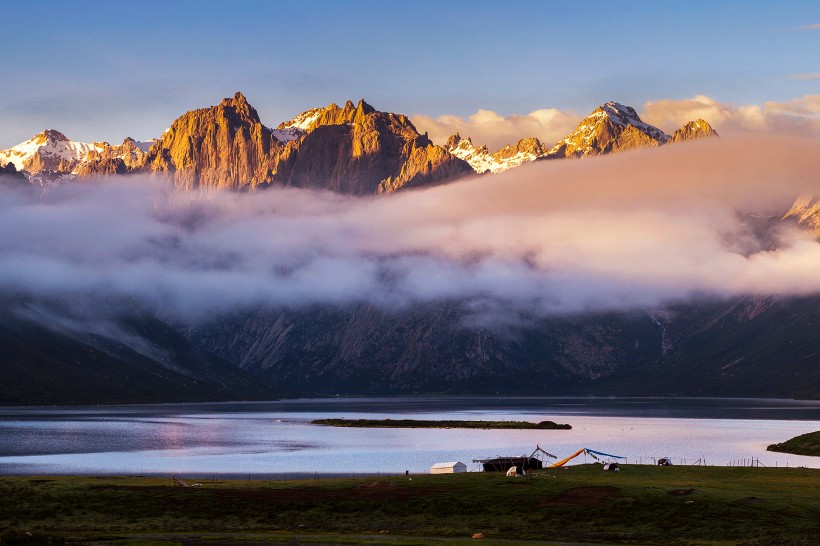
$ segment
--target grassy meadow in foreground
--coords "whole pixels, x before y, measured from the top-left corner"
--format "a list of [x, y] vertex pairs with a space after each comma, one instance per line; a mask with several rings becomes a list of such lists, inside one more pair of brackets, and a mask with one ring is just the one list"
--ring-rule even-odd
[[624, 466], [620, 473], [602, 472], [599, 464], [544, 471], [527, 477], [509, 478], [497, 474], [477, 473], [288, 481], [218, 481], [195, 487], [174, 487], [170, 478], [64, 477], [0, 477], [0, 529], [5, 545], [46, 543], [46, 537], [85, 542], [101, 541], [135, 545], [151, 544], [230, 543], [252, 541], [259, 543], [377, 543], [418, 544], [435, 540], [440, 543], [459, 543], [477, 533], [485, 533], [487, 544], [525, 540], [618, 544], [817, 544], [820, 539], [820, 469]]

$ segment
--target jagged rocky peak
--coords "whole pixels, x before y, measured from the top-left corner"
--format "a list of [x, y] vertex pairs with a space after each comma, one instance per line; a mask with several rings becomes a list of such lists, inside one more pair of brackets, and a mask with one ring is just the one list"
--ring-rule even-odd
[[139, 142], [130, 137], [126, 137], [120, 145], [113, 146], [105, 142], [95, 143], [96, 148], [88, 153], [83, 161], [76, 170], [76, 174], [81, 177], [99, 175], [122, 174], [140, 169], [146, 163], [148, 155], [147, 153], [154, 141], [144, 142]]
[[69, 142], [69, 138], [65, 135], [59, 131], [52, 129], [47, 129], [37, 134], [32, 140], [39, 144], [45, 144], [49, 142]]
[[282, 146], [269, 129], [261, 124], [258, 114], [240, 91], [232, 97], [223, 99], [219, 105], [190, 111], [177, 118], [163, 135], [151, 148], [141, 169], [171, 175], [178, 187], [185, 189], [228, 189], [253, 188], [272, 181], [276, 153]]
[[405, 116], [378, 111], [363, 100], [355, 104], [350, 100], [342, 107], [332, 104], [326, 107], [307, 111], [273, 131], [262, 124], [256, 111], [240, 92], [214, 106], [190, 111], [179, 117], [149, 149], [129, 140], [121, 145], [100, 150], [81, 170], [82, 175], [148, 172], [170, 176], [180, 189], [251, 189], [272, 184], [327, 189], [343, 193], [362, 194], [394, 190], [438, 182], [472, 172], [469, 166], [431, 143], [427, 137], [419, 134]]
[[607, 102], [598, 107], [588, 116], [581, 121], [575, 131], [555, 145], [548, 153], [548, 158], [582, 157], [598, 155], [644, 147], [657, 147], [668, 142], [671, 138], [658, 128], [643, 122], [633, 108], [616, 102]]
[[361, 123], [368, 114], [377, 113], [376, 109], [361, 99], [356, 106], [349, 99], [341, 109], [336, 103], [320, 108], [314, 108], [301, 113], [290, 120], [280, 123], [274, 131], [274, 135], [282, 142], [287, 142], [297, 140], [317, 127], [327, 125], [336, 125], [356, 122]]
[[297, 134], [296, 143], [289, 143], [278, 160], [276, 180], [282, 184], [304, 187], [320, 187], [343, 193], [360, 194], [391, 192], [401, 189], [435, 183], [473, 173], [468, 164], [432, 143], [426, 135], [421, 135], [405, 115], [377, 110], [363, 100], [355, 104], [349, 100], [341, 107], [334, 103], [324, 108], [305, 112], [292, 120], [280, 125], [276, 134], [287, 130]]
[[59, 131], [52, 129], [48, 129], [23, 142], [6, 150], [0, 150], [0, 163], [14, 163], [17, 170], [34, 174], [46, 171], [58, 173], [71, 173], [84, 161], [88, 153], [99, 148], [99, 144], [93, 143], [75, 142]]
[[609, 101], [601, 105], [592, 112], [588, 118], [605, 116], [614, 122], [619, 123], [624, 125], [629, 124], [635, 125], [643, 123], [636, 111], [631, 107], [613, 101]]
[[312, 126], [331, 125], [337, 125], [347, 123], [359, 123], [363, 122], [366, 116], [377, 112], [377, 110], [363, 100], [361, 98], [355, 106], [351, 100], [346, 101], [344, 107], [340, 108], [334, 103], [325, 108]]
[[460, 132], [456, 132], [448, 138], [445, 144], [445, 147], [450, 148], [454, 148], [458, 146], [462, 141], [464, 141], [472, 146], [472, 141], [470, 137], [463, 139], [459, 133]]
[[448, 152], [468, 162], [476, 173], [496, 173], [505, 171], [524, 163], [536, 160], [547, 153], [547, 148], [535, 137], [521, 139], [515, 145], [507, 145], [491, 154], [486, 145], [480, 146], [473, 145], [471, 138], [462, 138], [458, 132], [449, 137], [444, 147]]
[[687, 124], [674, 132], [671, 138], [671, 142], [680, 142], [704, 138], [719, 137], [718, 133], [712, 128], [710, 124], [701, 118], [696, 119], [698, 120], [688, 122]]
[[496, 158], [505, 159], [513, 157], [519, 154], [530, 155], [539, 157], [547, 153], [548, 149], [545, 145], [543, 145], [537, 137], [521, 138], [515, 145], [507, 145], [493, 154]]
[[462, 138], [458, 132], [456, 132], [448, 138], [444, 148], [448, 150], [454, 150], [458, 149], [481, 153], [489, 154], [489, 150], [486, 145], [478, 146], [474, 145], [470, 137]]
[[260, 119], [256, 110], [248, 102], [245, 96], [239, 91], [237, 91], [232, 98], [224, 98], [219, 106], [234, 110], [238, 117], [249, 120], [255, 123], [260, 123]]
[[350, 123], [362, 123], [370, 114], [381, 115], [392, 115], [411, 125], [406, 116], [379, 111], [361, 98], [356, 105], [350, 99], [340, 108], [335, 102], [325, 107], [311, 109], [301, 113], [290, 120], [281, 123], [276, 127], [277, 132], [295, 130], [300, 136], [320, 126], [335, 125]]

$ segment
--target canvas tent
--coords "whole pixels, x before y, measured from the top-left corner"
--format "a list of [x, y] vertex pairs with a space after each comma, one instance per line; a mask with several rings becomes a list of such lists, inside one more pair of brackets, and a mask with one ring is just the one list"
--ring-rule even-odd
[[604, 457], [612, 459], [624, 459], [626, 457], [608, 454], [586, 448], [582, 448], [571, 455], [554, 463], [549, 467], [562, 467], [571, 460], [581, 455], [589, 456], [596, 461], [600, 461], [600, 457]]
[[482, 459], [474, 459], [473, 462], [482, 464], [484, 472], [506, 472], [510, 467], [514, 466], [518, 467], [521, 472], [544, 468], [549, 461], [544, 459], [557, 459], [557, 456], [553, 455], [541, 448], [539, 444], [529, 456], [524, 455], [518, 456], [498, 456], [494, 458]]
[[441, 474], [456, 473], [467, 472], [467, 467], [465, 463], [455, 461], [457, 462], [442, 462], [434, 464], [430, 468], [430, 474]]

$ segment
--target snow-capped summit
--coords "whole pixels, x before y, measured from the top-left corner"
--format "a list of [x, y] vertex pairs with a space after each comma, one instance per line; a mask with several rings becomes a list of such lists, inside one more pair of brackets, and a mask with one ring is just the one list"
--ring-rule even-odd
[[660, 140], [668, 140], [668, 136], [659, 129], [642, 121], [634, 108], [612, 101], [610, 101], [598, 107], [587, 119], [605, 116], [614, 123], [624, 127], [630, 125], [640, 129], [645, 132], [654, 136]]
[[273, 130], [273, 134], [279, 141], [286, 142], [298, 139], [309, 131], [312, 125], [324, 112], [325, 108], [314, 108], [301, 113], [296, 116], [291, 120], [280, 123], [278, 127]]
[[583, 119], [573, 132], [554, 146], [547, 155], [552, 158], [561, 157], [582, 157], [602, 154], [636, 148], [661, 146], [671, 139], [661, 130], [642, 121], [634, 109], [616, 102], [607, 102], [594, 110], [590, 115]]
[[[341, 107], [334, 103], [322, 108], [314, 108], [301, 113], [292, 119], [281, 123], [273, 131], [274, 136], [280, 141], [285, 143], [293, 140], [297, 140], [314, 129], [322, 125], [335, 125], [360, 122], [364, 121], [367, 115], [378, 113], [373, 107], [362, 99], [356, 104], [349, 100]], [[407, 122], [405, 115], [400, 117], [403, 123]]]
[[14, 163], [18, 171], [24, 170], [33, 173], [43, 171], [73, 172], [76, 168], [86, 157], [91, 151], [101, 151], [106, 143], [85, 143], [72, 141], [61, 132], [51, 129], [47, 129], [28, 140], [6, 150], [0, 150], [0, 163]]
[[22, 171], [32, 183], [44, 186], [57, 184], [72, 179], [77, 175], [88, 170], [89, 165], [104, 160], [122, 160], [123, 165], [132, 166], [139, 164], [155, 141], [140, 142], [129, 137], [124, 140], [123, 144], [113, 146], [106, 142], [96, 142], [88, 143], [71, 141], [65, 134], [53, 129], [47, 129], [26, 141], [6, 150], [0, 150], [0, 167], [12, 163], [17, 171]]
[[505, 171], [527, 162], [534, 161], [546, 154], [547, 148], [541, 144], [537, 138], [522, 139], [514, 145], [508, 145], [497, 151], [490, 153], [487, 146], [475, 146], [470, 138], [462, 138], [458, 132], [451, 136], [443, 147], [450, 153], [468, 162], [477, 173], [497, 173]]

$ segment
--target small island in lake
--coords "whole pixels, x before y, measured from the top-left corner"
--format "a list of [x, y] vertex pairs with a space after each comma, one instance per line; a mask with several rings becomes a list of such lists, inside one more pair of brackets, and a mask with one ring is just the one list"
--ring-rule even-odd
[[573, 428], [568, 424], [559, 424], [552, 421], [544, 421], [537, 423], [522, 421], [478, 421], [444, 420], [433, 421], [425, 420], [403, 419], [399, 420], [387, 419], [378, 420], [372, 419], [357, 419], [329, 418], [327, 419], [317, 419], [310, 422], [313, 424], [338, 427], [373, 428], [452, 428], [475, 429], [516, 429], [567, 430]]
[[820, 456], [820, 431], [808, 433], [793, 438], [785, 442], [769, 445], [766, 451], [771, 451], [787, 453], [799, 455]]

